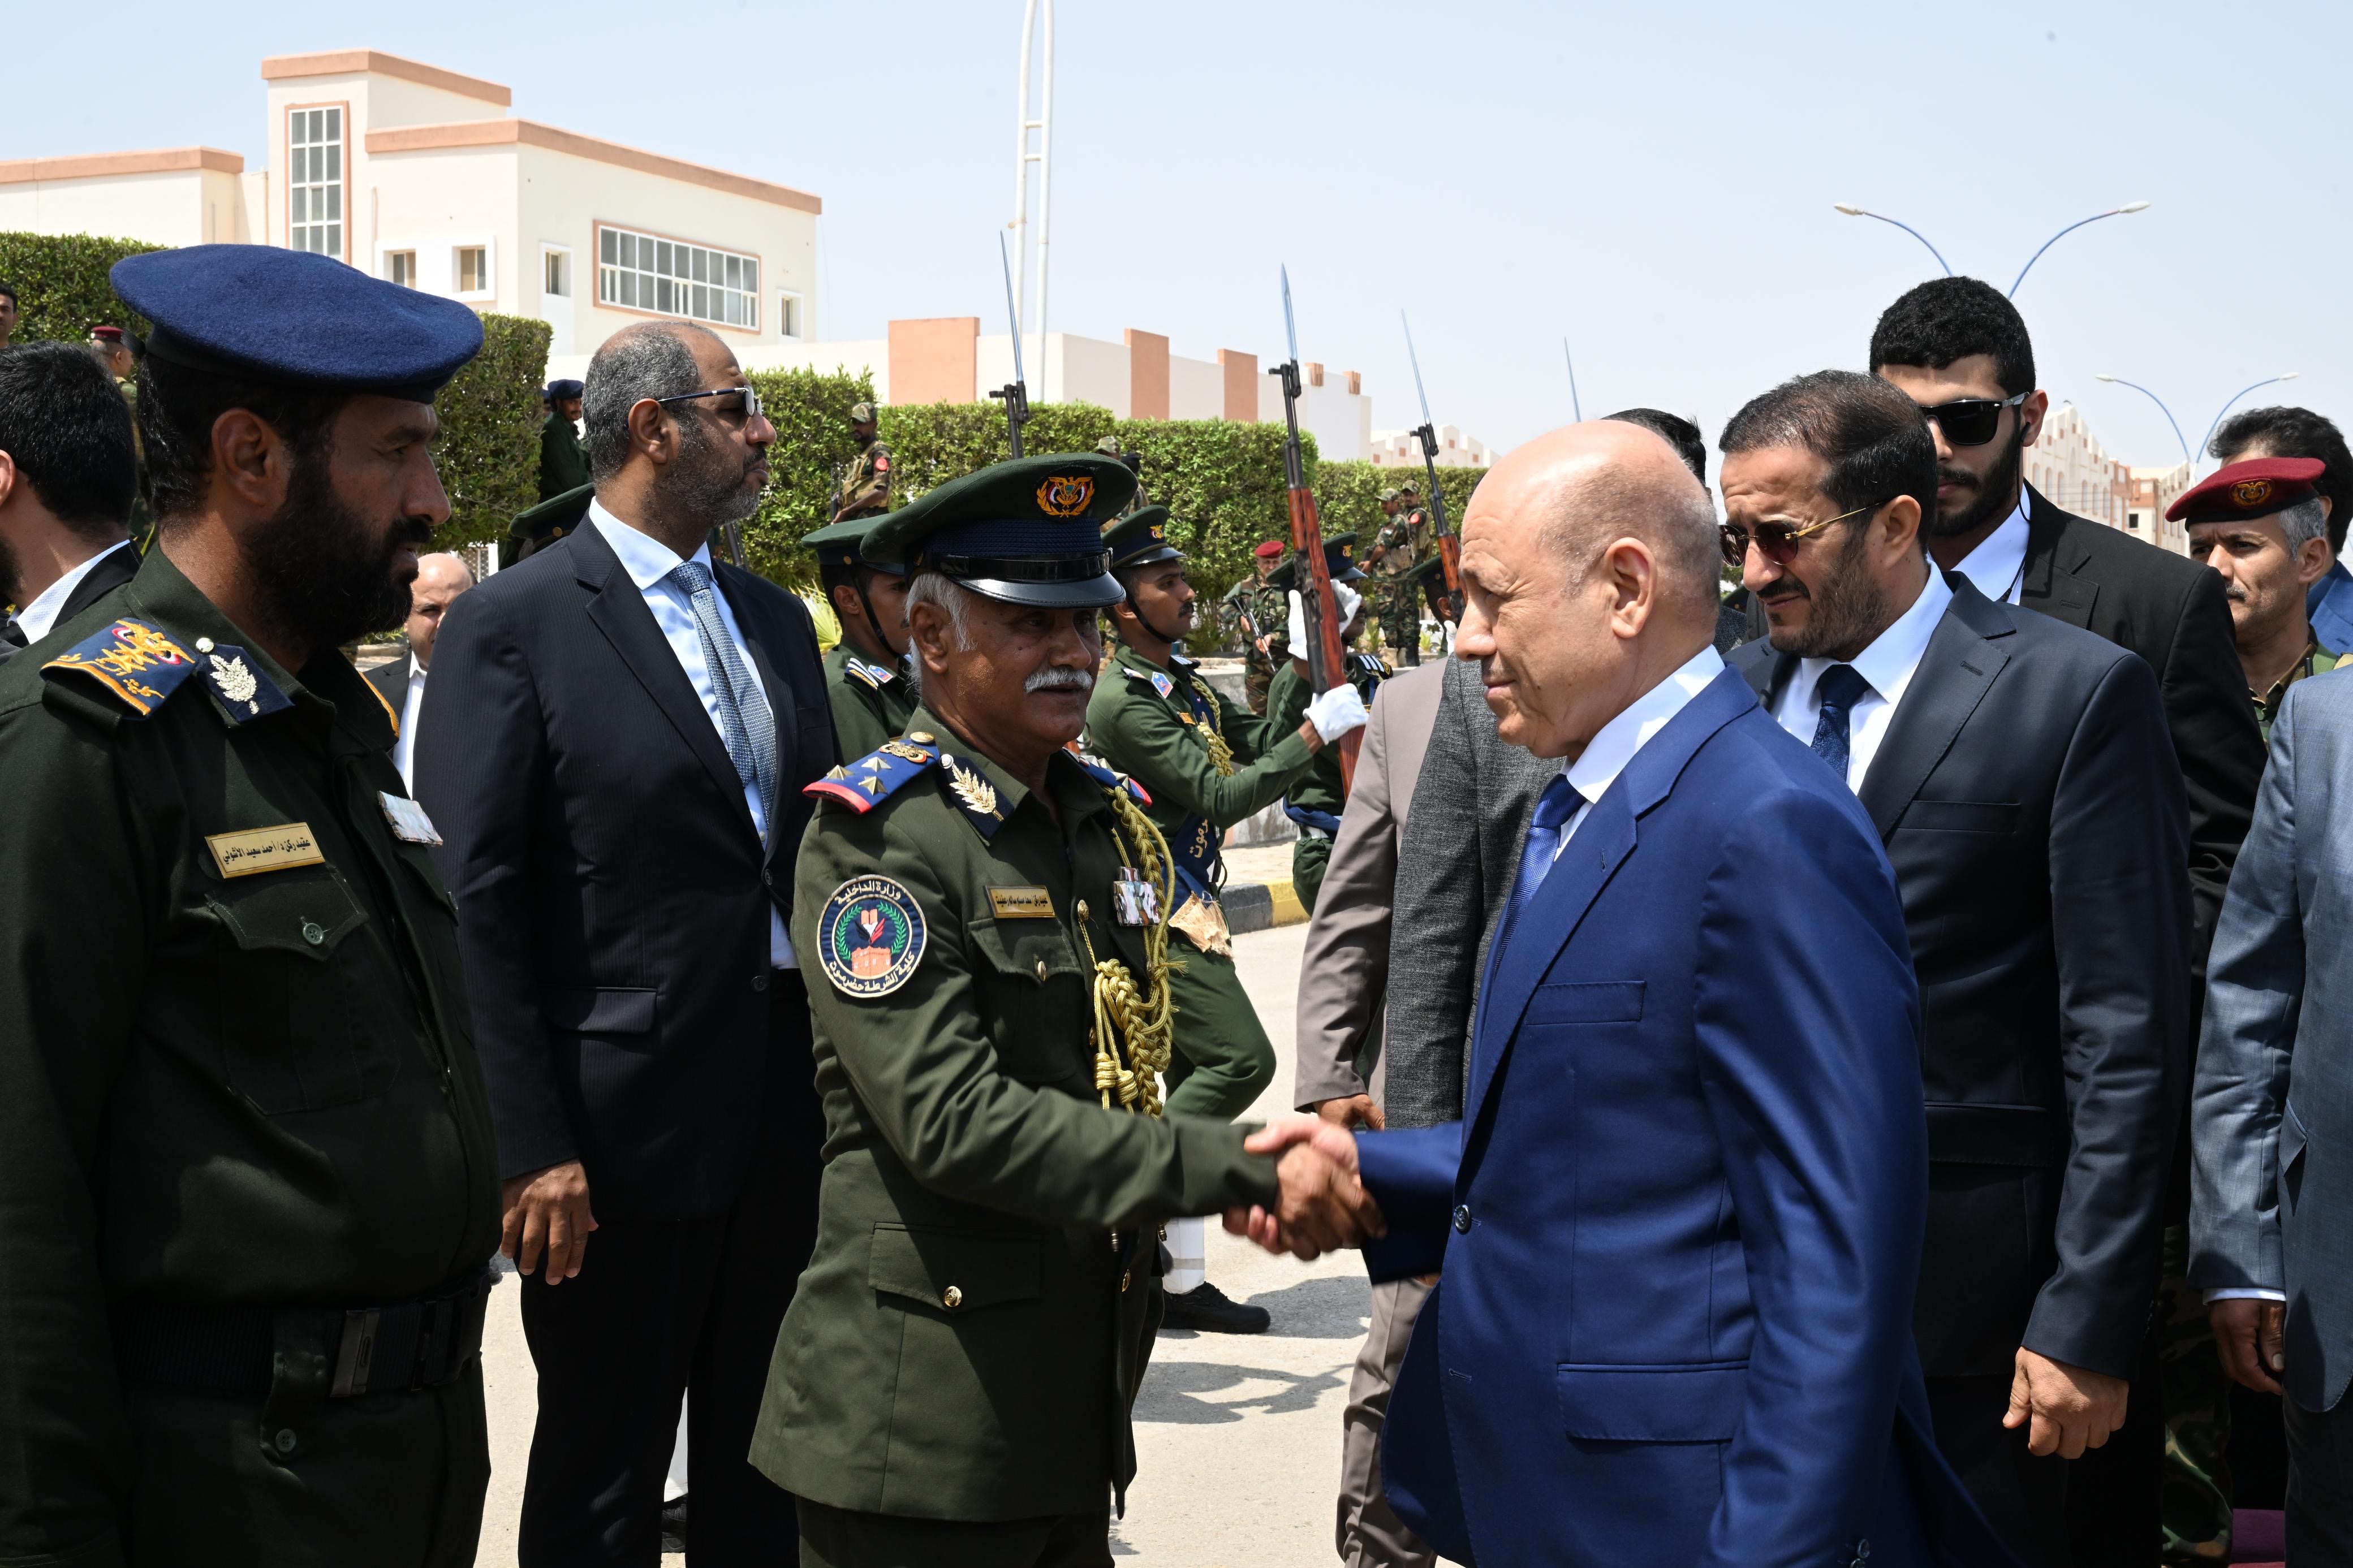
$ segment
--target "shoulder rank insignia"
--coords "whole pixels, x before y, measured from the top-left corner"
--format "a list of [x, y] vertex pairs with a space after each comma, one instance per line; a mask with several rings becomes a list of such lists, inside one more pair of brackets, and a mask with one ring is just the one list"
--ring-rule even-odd
[[939, 755], [944, 784], [965, 815], [985, 840], [991, 839], [1005, 819], [996, 789], [979, 769], [944, 752]]
[[1152, 798], [1146, 789], [1135, 780], [1082, 756], [1075, 756], [1082, 766], [1097, 784], [1107, 791], [1123, 790], [1136, 803], [1145, 806], [1152, 805]]
[[932, 751], [895, 738], [876, 751], [804, 786], [804, 795], [829, 796], [845, 803], [862, 815], [931, 767], [936, 759]]
[[895, 672], [879, 665], [873, 664], [851, 655], [845, 658], [845, 672], [868, 685], [871, 689], [880, 689], [882, 685], [893, 679]]
[[926, 944], [926, 921], [915, 899], [902, 884], [888, 877], [869, 874], [851, 878], [838, 888], [824, 906], [818, 922], [818, 963], [829, 982], [843, 995], [860, 998], [881, 997], [903, 986], [919, 964]]
[[1167, 699], [1174, 690], [1174, 682], [1166, 673], [1160, 671], [1154, 671], [1150, 677], [1150, 683], [1161, 698]]
[[205, 651], [209, 682], [233, 721], [241, 724], [262, 715], [291, 708], [291, 701], [257, 668], [249, 662], [245, 649], [228, 645], [216, 645]]
[[146, 718], [183, 683], [206, 666], [161, 630], [144, 622], [126, 617], [118, 620], [43, 665], [43, 678], [52, 680], [74, 674], [89, 678], [132, 710], [133, 718]]
[[1125, 676], [1132, 679], [1151, 683], [1155, 678], [1155, 672], [1128, 665], [1123, 664], [1118, 667]]

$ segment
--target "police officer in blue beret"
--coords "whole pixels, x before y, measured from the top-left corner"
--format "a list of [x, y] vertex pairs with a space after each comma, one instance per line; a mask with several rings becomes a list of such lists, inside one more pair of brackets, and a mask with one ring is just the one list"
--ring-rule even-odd
[[154, 324], [137, 401], [158, 528], [140, 572], [0, 669], [0, 1561], [117, 1564], [467, 1564], [473, 1560], [489, 1468], [479, 1344], [500, 1225], [497, 1153], [459, 966], [453, 907], [428, 854], [438, 837], [389, 760], [396, 720], [337, 649], [404, 616], [420, 548], [450, 509], [431, 458], [435, 393], [480, 346], [480, 321], [464, 306], [373, 279], [327, 257], [253, 246], [204, 246], [128, 258], [111, 272], [116, 293]]

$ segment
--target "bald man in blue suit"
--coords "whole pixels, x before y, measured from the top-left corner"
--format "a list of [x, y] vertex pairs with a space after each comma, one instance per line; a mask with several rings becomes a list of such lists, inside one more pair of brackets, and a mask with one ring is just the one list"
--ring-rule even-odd
[[[1928, 1178], [1915, 984], [1899, 893], [1874, 831], [1838, 774], [1774, 722], [1712, 648], [1719, 537], [1711, 503], [1672, 449], [1645, 429], [1604, 422], [1561, 429], [1514, 453], [1479, 487], [1463, 522], [1461, 656], [1481, 660], [1504, 740], [1566, 763], [1537, 805], [1482, 988], [1462, 1122], [1354, 1139], [1327, 1123], [1280, 1122], [1259, 1135], [1261, 1147], [1310, 1138], [1353, 1155], [1388, 1229], [1366, 1249], [1376, 1279], [1442, 1272], [1417, 1327], [1391, 1406], [1382, 1461], [1390, 1503], [1442, 1556], [1489, 1564], [1905, 1568], [2010, 1563], [1936, 1451], [1910, 1331]], [[1260, 1213], [1228, 1221], [1276, 1247], [1293, 1240]]]

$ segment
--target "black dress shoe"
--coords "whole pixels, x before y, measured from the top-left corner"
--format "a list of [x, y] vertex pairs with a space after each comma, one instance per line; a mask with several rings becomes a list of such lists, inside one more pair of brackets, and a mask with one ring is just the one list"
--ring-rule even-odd
[[1247, 1334], [1265, 1332], [1271, 1325], [1271, 1314], [1264, 1309], [1234, 1302], [1214, 1285], [1206, 1281], [1188, 1292], [1167, 1295], [1163, 1327], [1205, 1332]]
[[682, 1553], [686, 1551], [688, 1500], [688, 1494], [682, 1493], [678, 1498], [664, 1502], [661, 1511], [661, 1550], [663, 1553]]

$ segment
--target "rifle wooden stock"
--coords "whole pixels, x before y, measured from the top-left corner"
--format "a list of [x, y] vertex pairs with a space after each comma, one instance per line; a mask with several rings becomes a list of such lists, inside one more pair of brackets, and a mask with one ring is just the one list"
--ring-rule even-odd
[[[1334, 588], [1321, 535], [1320, 515], [1311, 489], [1297, 485], [1287, 491], [1293, 547], [1306, 574], [1304, 597], [1314, 616], [1306, 652], [1313, 686], [1320, 695], [1348, 680]], [[1350, 792], [1361, 738], [1361, 731], [1351, 731], [1336, 743], [1344, 794]]]

